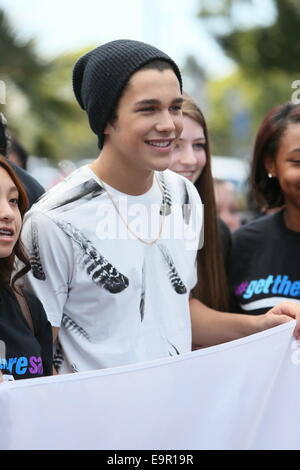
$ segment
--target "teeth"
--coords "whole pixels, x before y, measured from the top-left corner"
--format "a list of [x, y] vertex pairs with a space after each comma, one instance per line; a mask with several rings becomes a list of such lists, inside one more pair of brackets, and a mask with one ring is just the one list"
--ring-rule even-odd
[[149, 142], [150, 145], [163, 148], [166, 147], [168, 147], [170, 145], [170, 141], [166, 141], [168, 142]]
[[13, 235], [11, 234], [13, 233], [9, 230], [0, 230], [0, 235], [9, 236]]

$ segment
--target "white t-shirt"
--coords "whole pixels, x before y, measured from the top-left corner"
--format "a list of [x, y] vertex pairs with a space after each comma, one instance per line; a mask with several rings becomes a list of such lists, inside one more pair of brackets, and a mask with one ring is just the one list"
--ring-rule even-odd
[[[26, 215], [23, 228], [22, 239], [30, 254], [32, 269], [27, 276], [28, 283], [43, 304], [50, 322], [56, 327], [60, 327], [55, 363], [62, 373], [110, 367], [175, 355], [191, 350], [191, 330], [189, 308], [189, 295], [196, 282], [196, 257], [202, 224], [201, 201], [195, 188], [188, 180], [170, 171], [156, 173], [151, 190], [140, 196], [128, 196], [102, 183], [88, 166], [83, 166], [49, 191]], [[127, 223], [133, 233], [145, 240], [154, 240], [160, 234], [159, 240], [150, 245], [144, 244], [126, 228]], [[164, 194], [164, 204], [162, 204], [162, 190]]]

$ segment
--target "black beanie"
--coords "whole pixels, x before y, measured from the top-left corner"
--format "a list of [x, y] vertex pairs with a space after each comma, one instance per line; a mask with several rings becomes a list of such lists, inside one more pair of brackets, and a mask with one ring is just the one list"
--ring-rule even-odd
[[104, 137], [103, 133], [107, 124], [112, 118], [112, 114], [123, 91], [132, 74], [148, 63], [154, 60], [162, 60], [170, 63], [179, 81], [180, 87], [182, 92], [182, 79], [178, 66], [167, 54], [152, 46], [142, 42], [131, 40], [117, 40], [105, 44], [94, 49], [83, 56], [78, 60], [74, 67], [73, 74], [73, 87], [75, 95], [81, 107], [87, 112], [91, 129], [98, 137], [98, 145], [101, 150], [104, 142]]

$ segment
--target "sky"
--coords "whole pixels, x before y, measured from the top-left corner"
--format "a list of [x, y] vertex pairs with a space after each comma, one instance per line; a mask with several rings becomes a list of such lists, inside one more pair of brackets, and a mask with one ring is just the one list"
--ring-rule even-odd
[[61, 53], [99, 44], [115, 39], [126, 38], [140, 40], [153, 44], [166, 52], [182, 66], [187, 55], [194, 55], [200, 65], [204, 66], [208, 73], [213, 76], [219, 76], [229, 74], [232, 70], [232, 63], [226, 59], [220, 49], [209, 36], [207, 32], [197, 17], [199, 0], [50, 0], [0, 0], [0, 8], [4, 8], [20, 38], [36, 38], [39, 52], [47, 56], [52, 57]]
[[[51, 58], [64, 52], [76, 51], [89, 46], [93, 47], [108, 41], [123, 38], [141, 40], [154, 45], [167, 53], [182, 67], [188, 55], [193, 55], [212, 79], [222, 78], [230, 74], [234, 69], [234, 63], [226, 57], [209, 34], [202, 21], [197, 18], [197, 14], [201, 0], [16, 0], [0, 0], [0, 6], [8, 15], [19, 37], [27, 39], [35, 37], [38, 51], [47, 58]], [[272, 0], [251, 0], [251, 2], [234, 2], [235, 16], [241, 26], [246, 27], [254, 23], [261, 25], [271, 24], [275, 15]]]

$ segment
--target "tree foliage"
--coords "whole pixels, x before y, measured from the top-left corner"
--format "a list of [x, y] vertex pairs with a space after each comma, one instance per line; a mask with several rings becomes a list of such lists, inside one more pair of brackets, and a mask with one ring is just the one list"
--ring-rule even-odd
[[96, 140], [88, 129], [85, 116], [75, 101], [72, 90], [71, 78], [73, 64], [83, 51], [77, 53], [64, 55], [52, 60], [42, 60], [36, 51], [35, 40], [20, 41], [13, 27], [8, 20], [4, 11], [0, 10], [0, 79], [6, 83], [6, 105], [0, 105], [0, 111], [7, 115], [9, 125], [13, 132], [20, 140], [30, 153], [55, 160], [70, 158], [87, 157], [97, 152]]
[[[273, 0], [274, 22], [259, 26], [256, 16], [259, 6], [266, 2], [256, 2], [252, 0], [201, 0], [199, 16], [210, 30], [226, 55], [235, 61], [239, 69], [233, 76], [218, 82], [211, 84], [209, 88], [212, 101], [211, 120], [214, 130], [219, 129], [219, 134], [215, 133], [217, 149], [219, 151], [218, 136], [226, 136], [227, 148], [229, 152], [240, 145], [242, 149], [250, 150], [256, 130], [266, 113], [274, 106], [290, 100], [292, 93], [292, 82], [300, 78], [300, 2], [296, 0]], [[241, 143], [237, 135], [232, 132], [232, 119], [226, 118], [223, 122], [223, 127], [220, 118], [223, 106], [227, 107], [225, 114], [237, 115], [236, 108], [241, 106], [250, 118], [248, 142]], [[240, 9], [248, 7], [249, 17], [246, 27], [239, 14]], [[213, 92], [214, 88], [224, 93]], [[235, 99], [228, 100], [229, 94]]]

